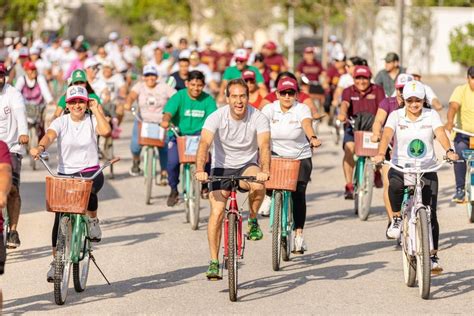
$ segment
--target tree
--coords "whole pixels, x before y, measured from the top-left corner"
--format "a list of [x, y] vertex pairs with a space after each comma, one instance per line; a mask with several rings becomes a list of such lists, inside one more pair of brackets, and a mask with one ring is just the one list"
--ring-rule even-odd
[[0, 0], [0, 28], [4, 31], [8, 29], [18, 31], [22, 36], [26, 30], [29, 30], [29, 26], [32, 21], [34, 21], [44, 6], [44, 0]]
[[457, 62], [466, 67], [473, 66], [474, 64], [474, 23], [469, 23], [465, 25], [454, 29], [450, 34], [450, 38], [449, 49], [451, 56], [452, 61]]

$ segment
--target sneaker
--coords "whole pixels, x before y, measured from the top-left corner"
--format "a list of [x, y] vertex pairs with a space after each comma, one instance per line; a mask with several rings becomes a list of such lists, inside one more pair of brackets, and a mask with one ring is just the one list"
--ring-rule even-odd
[[389, 221], [387, 225], [386, 232], [386, 238], [389, 239], [395, 239], [391, 237], [390, 237], [388, 233], [389, 229], [391, 225], [391, 221]]
[[174, 190], [172, 189], [168, 197], [167, 202], [167, 206], [172, 207], [176, 205], [178, 203], [179, 199], [179, 192], [176, 190]]
[[345, 191], [344, 196], [346, 200], [353, 200], [354, 198], [354, 187], [352, 183], [347, 183], [345, 187]]
[[387, 235], [389, 238], [396, 239], [400, 238], [401, 232], [401, 230], [402, 218], [398, 216], [394, 216], [392, 219], [392, 221], [387, 231]]
[[299, 235], [295, 236], [293, 253], [299, 254], [303, 254], [305, 252], [303, 251], [307, 251], [307, 247], [305, 241], [303, 237], [303, 235]]
[[253, 219], [249, 218], [248, 223], [248, 238], [251, 240], [261, 240], [263, 237], [263, 233], [259, 226], [258, 222], [256, 218]]
[[47, 281], [48, 283], [52, 283], [54, 282], [55, 268], [55, 264], [54, 260], [50, 263], [49, 268], [49, 269], [47, 273]]
[[380, 172], [380, 170], [375, 170], [374, 175], [374, 184], [376, 188], [383, 188], [383, 185], [382, 176]]
[[7, 238], [6, 247], [9, 249], [14, 249], [20, 246], [21, 242], [20, 241], [18, 232], [16, 230], [12, 230], [8, 233]]
[[219, 272], [219, 261], [217, 260], [211, 260], [207, 271], [206, 274], [206, 278], [207, 276], [208, 280], [218, 280], [222, 279], [222, 277]]
[[459, 203], [463, 203], [465, 200], [465, 191], [463, 187], [460, 187], [456, 189], [456, 192], [452, 199], [453, 202]]
[[139, 176], [141, 172], [141, 170], [139, 166], [140, 162], [134, 160], [131, 169], [129, 170], [129, 174], [132, 176]]
[[201, 199], [207, 200], [208, 198], [209, 200], [209, 195], [210, 193], [209, 188], [205, 187], [206, 188], [202, 188], [201, 191]]
[[438, 274], [442, 272], [443, 270], [439, 262], [439, 259], [437, 255], [433, 255], [430, 257], [431, 261], [431, 270], [432, 274]]
[[263, 215], [261, 216], [268, 217], [270, 214], [271, 203], [271, 199], [269, 196], [265, 195], [264, 199], [258, 211], [258, 214]]
[[97, 218], [89, 218], [89, 237], [92, 242], [99, 242], [101, 239], [101, 234], [102, 236], [101, 229], [99, 223], [99, 219]]
[[167, 186], [168, 184], [168, 175], [166, 171], [165, 171], [161, 173], [160, 178], [159, 185], [162, 186]]

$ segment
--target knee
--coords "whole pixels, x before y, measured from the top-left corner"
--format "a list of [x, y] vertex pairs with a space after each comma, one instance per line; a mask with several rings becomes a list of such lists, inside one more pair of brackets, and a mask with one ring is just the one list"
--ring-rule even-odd
[[265, 187], [263, 183], [251, 183], [250, 186], [250, 193], [253, 195], [257, 196], [261, 196], [263, 197], [265, 195], [266, 191]]

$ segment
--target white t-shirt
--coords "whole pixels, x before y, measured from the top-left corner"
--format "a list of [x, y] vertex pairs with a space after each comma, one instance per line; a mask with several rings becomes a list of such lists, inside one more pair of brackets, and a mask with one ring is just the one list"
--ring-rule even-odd
[[67, 52], [63, 50], [61, 56], [60, 62], [62, 70], [65, 73], [69, 70], [71, 65], [74, 60], [76, 60], [78, 55], [77, 55], [76, 51], [72, 50], [71, 50], [68, 52]]
[[282, 157], [295, 158], [299, 155], [298, 159], [303, 159], [311, 157], [312, 155], [306, 136], [302, 127], [302, 121], [305, 119], [312, 119], [311, 111], [307, 106], [301, 103], [296, 103], [286, 112], [281, 111], [280, 101], [277, 100], [271, 104], [266, 105], [262, 110], [262, 113], [269, 119], [271, 132], [272, 151]]
[[402, 167], [408, 164], [423, 168], [430, 168], [436, 164], [436, 157], [434, 149], [434, 131], [438, 128], [443, 126], [439, 115], [435, 110], [422, 108], [422, 113], [416, 121], [412, 121], [406, 117], [404, 108], [391, 112], [384, 127], [390, 127], [395, 133], [395, 138], [391, 162]]
[[[9, 84], [5, 84], [2, 90], [0, 90], [0, 140], [4, 141], [9, 147], [14, 143], [18, 142], [19, 136], [22, 135], [28, 135], [28, 126], [26, 114], [26, 110], [23, 97], [19, 91]], [[22, 154], [27, 153], [22, 145], [17, 144], [10, 149], [11, 152]]]
[[171, 61], [168, 59], [166, 60], [162, 60], [159, 64], [154, 60], [151, 62], [149, 63], [154, 66], [155, 66], [158, 72], [159, 80], [162, 82], [166, 82], [167, 79], [170, 73], [169, 70], [171, 65]]
[[96, 131], [97, 122], [94, 116], [91, 118], [87, 113], [81, 122], [74, 122], [71, 118], [70, 114], [66, 114], [54, 120], [48, 128], [56, 132], [57, 136], [58, 150], [58, 172], [66, 174], [71, 174], [82, 171], [87, 168], [99, 165], [99, 159], [98, 155]]
[[266, 116], [259, 111], [249, 105], [247, 107], [247, 113], [245, 118], [241, 120], [236, 120], [231, 117], [229, 105], [226, 105], [209, 115], [204, 124], [203, 128], [214, 134], [214, 140], [212, 150], [212, 168], [239, 169], [251, 163], [257, 163], [259, 150], [257, 136], [262, 133], [270, 131], [269, 121]]
[[121, 87], [125, 86], [125, 80], [124, 80], [122, 75], [118, 74], [113, 74], [110, 78], [106, 78], [101, 74], [100, 78], [106, 85], [111, 95], [111, 99], [112, 101], [116, 100], [119, 91]]
[[354, 80], [352, 76], [350, 74], [346, 73], [347, 74], [343, 74], [339, 79], [338, 84], [337, 86], [342, 88], [344, 89], [349, 87], [353, 85], [354, 84]]

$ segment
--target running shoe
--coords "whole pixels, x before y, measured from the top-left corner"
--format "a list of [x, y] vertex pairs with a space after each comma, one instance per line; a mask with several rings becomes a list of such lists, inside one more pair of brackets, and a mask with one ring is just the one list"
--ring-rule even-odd
[[48, 283], [52, 283], [54, 282], [55, 268], [55, 264], [54, 260], [50, 263], [49, 268], [49, 269], [47, 273], [47, 281]]
[[167, 202], [167, 206], [172, 207], [176, 205], [179, 201], [179, 192], [176, 190], [174, 190], [172, 189], [168, 197]]
[[456, 190], [456, 192], [452, 199], [452, 202], [459, 203], [463, 203], [465, 200], [465, 191], [463, 187], [458, 187]]
[[102, 234], [101, 229], [99, 224], [99, 220], [96, 216], [96, 218], [89, 218], [89, 239], [93, 242], [100, 242]]
[[401, 232], [401, 230], [402, 218], [398, 216], [394, 216], [392, 219], [392, 221], [387, 231], [387, 236], [393, 239], [397, 239], [400, 238]]
[[139, 166], [140, 162], [138, 161], [133, 161], [133, 163], [131, 169], [129, 170], [129, 174], [132, 176], [139, 176], [141, 174], [141, 170]]
[[271, 199], [269, 196], [265, 195], [264, 199], [258, 211], [258, 214], [263, 215], [261, 216], [268, 217], [270, 214], [271, 203]]
[[253, 219], [249, 218], [248, 223], [248, 236], [250, 240], [255, 240], [253, 241], [260, 240], [263, 238], [263, 233], [260, 227], [256, 218]]
[[388, 221], [388, 222], [386, 230], [386, 238], [389, 239], [395, 239], [391, 237], [390, 237], [388, 233], [389, 229], [391, 225], [391, 221]]
[[305, 251], [307, 251], [307, 248], [303, 235], [298, 235], [296, 236], [295, 237], [294, 244], [294, 248], [293, 253], [298, 254], [304, 254]]
[[353, 200], [354, 198], [354, 187], [352, 183], [347, 183], [345, 187], [345, 191], [344, 196], [346, 200]]
[[8, 249], [15, 249], [20, 246], [21, 242], [20, 241], [18, 232], [16, 230], [12, 230], [8, 233], [7, 238], [7, 240], [6, 245]]
[[437, 255], [433, 255], [430, 257], [431, 261], [431, 270], [432, 274], [438, 274], [442, 272], [443, 270], [439, 262], [439, 259]]
[[207, 271], [206, 274], [206, 278], [207, 276], [208, 280], [218, 280], [222, 279], [222, 277], [219, 272], [219, 261], [217, 260], [211, 260]]

